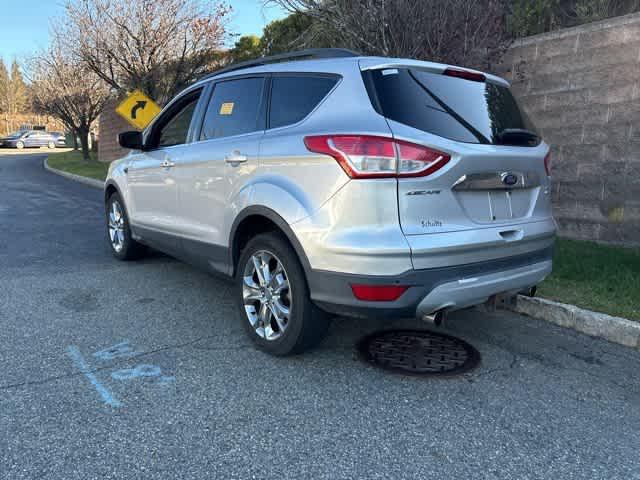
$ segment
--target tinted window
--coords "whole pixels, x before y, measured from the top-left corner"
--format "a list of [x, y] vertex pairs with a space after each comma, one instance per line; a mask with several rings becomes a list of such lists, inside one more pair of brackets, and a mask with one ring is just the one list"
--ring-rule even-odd
[[[520, 109], [508, 87], [488, 82], [478, 82], [415, 69], [388, 69], [374, 71], [370, 73], [374, 89], [383, 115], [393, 120], [436, 135], [463, 142], [500, 144], [533, 145], [539, 143], [539, 139], [535, 134], [535, 128], [524, 112]], [[531, 134], [522, 136], [516, 133], [525, 131]]]
[[191, 97], [183, 107], [172, 117], [168, 121], [160, 130], [159, 136], [158, 147], [165, 147], [182, 144], [186, 143], [190, 125], [197, 103], [198, 97]]
[[269, 128], [274, 128], [295, 123], [306, 117], [320, 102], [324, 98], [337, 82], [336, 78], [300, 76], [283, 77], [277, 76], [272, 78], [272, 84]]
[[263, 103], [264, 78], [246, 78], [222, 82], [216, 84], [208, 106], [201, 135], [201, 140], [212, 139], [253, 132], [264, 129], [265, 110]]

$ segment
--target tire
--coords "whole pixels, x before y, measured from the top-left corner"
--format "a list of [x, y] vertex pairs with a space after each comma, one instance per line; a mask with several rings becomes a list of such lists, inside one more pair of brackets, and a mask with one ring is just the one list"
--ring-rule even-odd
[[106, 202], [106, 232], [107, 242], [113, 255], [119, 260], [126, 261], [138, 259], [144, 255], [146, 248], [132, 238], [129, 224], [128, 217], [124, 203], [118, 193], [113, 193]]
[[25, 145], [24, 144], [22, 141], [18, 141], [16, 144], [16, 148], [19, 149], [23, 149]]
[[54, 149], [56, 146], [54, 142], [52, 141], [48, 142], [48, 145], [47, 145], [49, 149]]
[[[262, 350], [275, 356], [282, 356], [301, 353], [310, 349], [316, 345], [325, 337], [329, 324], [329, 316], [312, 303], [303, 269], [295, 252], [285, 237], [277, 233], [264, 233], [256, 236], [250, 240], [242, 252], [238, 264], [235, 282], [238, 308], [243, 326], [251, 339]], [[266, 289], [258, 274], [254, 261], [254, 256], [263, 269], [265, 264], [272, 279]], [[283, 307], [288, 310], [288, 315], [283, 314]], [[283, 267], [278, 273], [278, 263]], [[266, 323], [263, 318], [269, 318]]]

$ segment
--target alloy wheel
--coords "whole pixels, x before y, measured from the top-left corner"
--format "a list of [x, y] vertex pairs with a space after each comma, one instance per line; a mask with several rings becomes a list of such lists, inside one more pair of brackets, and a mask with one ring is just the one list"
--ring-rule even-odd
[[125, 222], [124, 215], [120, 203], [115, 199], [111, 204], [111, 208], [109, 212], [108, 226], [110, 241], [113, 248], [117, 253], [121, 252], [124, 246], [125, 234], [124, 236]]
[[249, 259], [244, 269], [243, 276], [243, 300], [245, 313], [251, 326], [259, 337], [268, 340], [275, 340], [281, 337], [288, 326], [291, 313], [292, 303], [291, 288], [287, 274], [280, 260], [272, 253], [265, 250], [261, 250], [254, 253]]

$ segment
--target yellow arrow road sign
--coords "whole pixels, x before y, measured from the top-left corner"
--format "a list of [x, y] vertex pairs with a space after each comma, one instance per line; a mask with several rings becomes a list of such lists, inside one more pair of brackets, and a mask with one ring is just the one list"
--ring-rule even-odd
[[117, 113], [127, 120], [130, 124], [139, 129], [144, 129], [157, 115], [162, 110], [155, 102], [138, 89], [130, 94], [120, 103], [116, 109]]

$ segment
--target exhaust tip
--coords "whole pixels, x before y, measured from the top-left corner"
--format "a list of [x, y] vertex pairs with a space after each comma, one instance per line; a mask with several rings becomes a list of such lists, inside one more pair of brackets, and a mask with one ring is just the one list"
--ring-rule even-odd
[[445, 319], [446, 315], [445, 310], [439, 310], [430, 314], [423, 315], [422, 320], [426, 322], [430, 323], [436, 326], [436, 327], [440, 327], [443, 323]]

